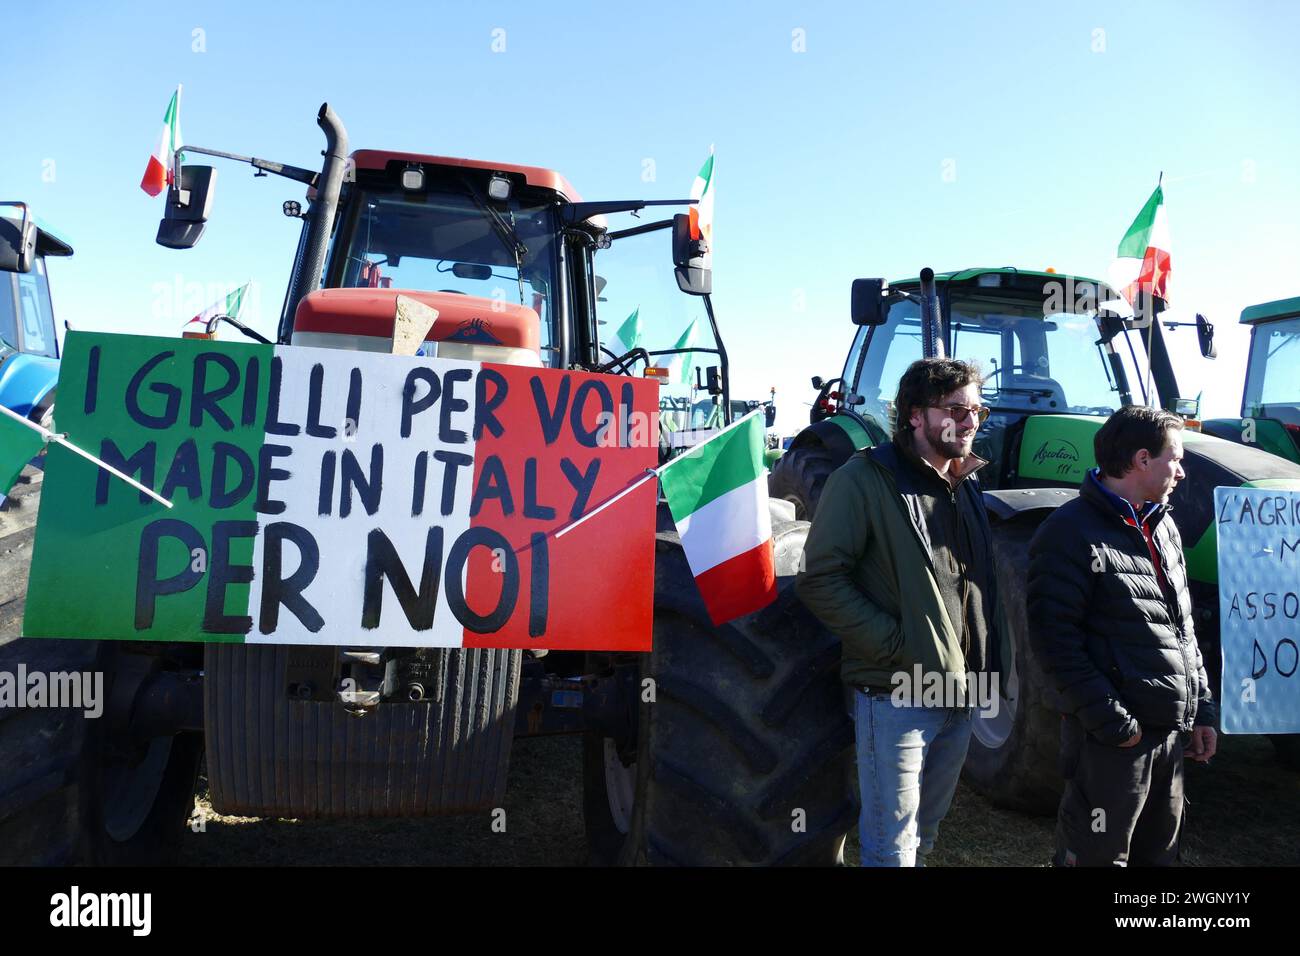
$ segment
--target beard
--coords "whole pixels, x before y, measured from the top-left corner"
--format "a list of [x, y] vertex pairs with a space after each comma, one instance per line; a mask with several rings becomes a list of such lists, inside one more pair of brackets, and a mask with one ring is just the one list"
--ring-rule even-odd
[[963, 459], [972, 453], [973, 447], [974, 431], [970, 432], [964, 440], [960, 437], [961, 432], [956, 432], [956, 440], [945, 440], [945, 432], [951, 436], [955, 433], [947, 423], [941, 423], [933, 428], [927, 419], [924, 429], [924, 436], [926, 440], [935, 451], [946, 459]]

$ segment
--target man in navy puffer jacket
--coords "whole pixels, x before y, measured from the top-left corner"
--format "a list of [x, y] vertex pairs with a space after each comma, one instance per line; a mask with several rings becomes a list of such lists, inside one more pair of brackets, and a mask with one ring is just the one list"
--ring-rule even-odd
[[1215, 753], [1217, 712], [1194, 631], [1191, 600], [1181, 540], [1166, 502], [1183, 474], [1180, 417], [1154, 409], [1130, 405], [1112, 415], [1094, 438], [1097, 466], [1086, 478], [1078, 496], [1045, 521], [1031, 542], [1028, 605], [1030, 642], [1052, 685], [1062, 714], [1061, 761], [1066, 787], [1058, 813], [1056, 865], [1170, 865], [1176, 861], [1182, 820], [1184, 753], [1205, 762]]

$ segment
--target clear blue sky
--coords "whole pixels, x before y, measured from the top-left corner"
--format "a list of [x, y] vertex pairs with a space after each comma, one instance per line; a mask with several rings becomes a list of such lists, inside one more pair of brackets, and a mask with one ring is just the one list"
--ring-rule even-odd
[[[269, 332], [280, 309], [298, 229], [279, 209], [302, 188], [282, 179], [254, 180], [248, 167], [221, 164], [213, 220], [196, 250], [176, 253], [153, 244], [162, 203], [137, 187], [172, 89], [183, 82], [182, 129], [188, 142], [315, 167], [322, 140], [313, 115], [325, 99], [344, 117], [354, 146], [405, 149], [556, 167], [589, 199], [684, 196], [711, 143], [717, 152], [715, 299], [741, 396], [762, 397], [776, 384], [785, 434], [805, 422], [809, 375], [837, 373], [852, 335], [846, 307], [851, 278], [1006, 264], [1103, 276], [1119, 238], [1164, 170], [1172, 238], [1174, 319], [1202, 311], [1219, 325], [1221, 358], [1213, 365], [1180, 348], [1185, 393], [1205, 388], [1206, 412], [1233, 414], [1239, 401], [1245, 346], [1236, 318], [1246, 304], [1300, 294], [1300, 72], [1294, 50], [1300, 8], [1291, 3], [816, 3], [484, 4], [15, 3], [3, 0], [8, 130], [0, 161], [0, 198], [26, 199], [73, 241], [77, 255], [52, 269], [57, 317], [77, 327], [171, 335], [204, 304], [194, 297], [255, 280], [253, 324]], [[650, 327], [663, 348], [682, 330]], [[505, 51], [492, 51], [496, 29], [504, 30]]]

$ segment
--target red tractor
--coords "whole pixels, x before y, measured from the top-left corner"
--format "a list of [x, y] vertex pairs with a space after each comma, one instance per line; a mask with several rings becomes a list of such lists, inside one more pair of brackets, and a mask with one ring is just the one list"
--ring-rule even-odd
[[[719, 628], [712, 627], [662, 501], [656, 550], [653, 653], [629, 654], [479, 649], [368, 648], [23, 640], [0, 644], [0, 668], [95, 668], [106, 672], [108, 711], [98, 722], [57, 710], [0, 716], [0, 861], [153, 862], [176, 854], [202, 755], [216, 811], [270, 817], [326, 818], [488, 813], [502, 804], [514, 738], [563, 733], [583, 735], [586, 825], [593, 862], [708, 864], [834, 863], [857, 813], [852, 788], [852, 734], [838, 677], [839, 643], [804, 610], [790, 590], [807, 528], [783, 502], [772, 505], [780, 599], [764, 611]], [[680, 350], [717, 356], [706, 388], [731, 420], [727, 358], [713, 316], [708, 255], [682, 215], [611, 231], [604, 217], [687, 201], [583, 202], [563, 175], [538, 167], [373, 150], [349, 153], [344, 125], [326, 104], [316, 118], [327, 139], [320, 171], [188, 146], [185, 154], [222, 156], [307, 184], [309, 205], [284, 204], [303, 224], [276, 344], [390, 352], [399, 292], [439, 311], [428, 336], [441, 356], [631, 375]], [[626, 314], [605, 308], [605, 272], [643, 236], [671, 232], [678, 301], [702, 305], [716, 340], [713, 348], [610, 353], [599, 327]], [[215, 169], [185, 165], [170, 191], [157, 242], [171, 248], [191, 248], [206, 229]]]

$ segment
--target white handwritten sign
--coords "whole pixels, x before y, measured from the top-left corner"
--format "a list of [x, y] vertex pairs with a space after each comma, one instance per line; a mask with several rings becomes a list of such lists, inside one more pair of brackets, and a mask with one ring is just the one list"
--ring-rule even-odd
[[1226, 733], [1300, 733], [1300, 489], [1219, 487], [1215, 489], [1223, 671], [1221, 713], [1222, 730]]

